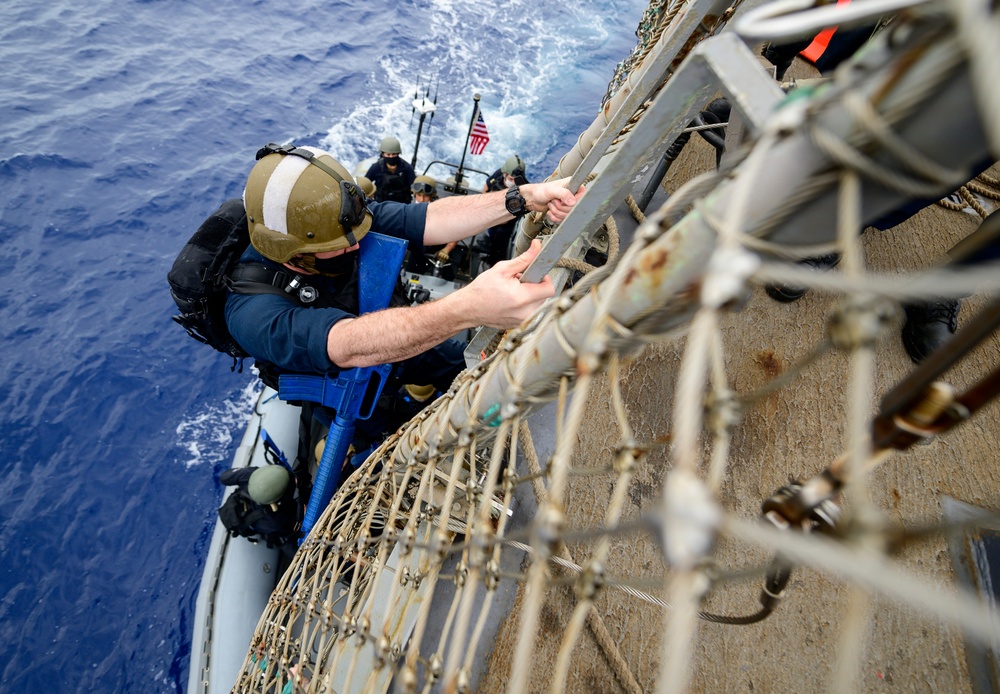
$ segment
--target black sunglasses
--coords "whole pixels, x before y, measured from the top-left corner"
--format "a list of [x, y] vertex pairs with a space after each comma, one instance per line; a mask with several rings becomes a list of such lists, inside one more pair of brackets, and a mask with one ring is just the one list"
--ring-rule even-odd
[[269, 143], [256, 152], [256, 161], [272, 153], [297, 156], [322, 170], [339, 182], [341, 194], [341, 210], [338, 220], [345, 228], [346, 236], [351, 246], [357, 243], [351, 230], [361, 224], [368, 209], [366, 196], [359, 186], [352, 182], [346, 180], [332, 168], [317, 158], [314, 153], [308, 150], [289, 145], [281, 145], [274, 143]]
[[435, 186], [431, 184], [423, 182], [412, 184], [411, 188], [412, 192], [416, 194], [420, 194], [431, 195], [435, 190]]

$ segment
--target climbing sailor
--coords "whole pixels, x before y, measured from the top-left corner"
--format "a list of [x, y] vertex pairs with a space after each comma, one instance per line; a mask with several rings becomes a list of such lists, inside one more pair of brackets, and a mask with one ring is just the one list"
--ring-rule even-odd
[[[442, 198], [427, 204], [368, 203], [346, 169], [329, 154], [315, 148], [271, 145], [260, 150], [259, 158], [249, 176], [244, 195], [251, 243], [232, 275], [233, 286], [226, 304], [226, 322], [233, 337], [251, 356], [287, 372], [324, 374], [331, 370], [398, 362], [406, 370], [418, 369], [405, 383], [434, 383], [445, 390], [462, 366], [461, 345], [449, 344], [448, 337], [468, 328], [484, 325], [505, 329], [516, 326], [554, 292], [551, 280], [523, 284], [518, 277], [540, 250], [540, 243], [515, 260], [477, 277], [471, 284], [439, 300], [411, 307], [395, 301], [393, 309], [357, 316], [358, 244], [369, 230], [407, 240], [411, 249], [459, 240], [533, 210], [546, 210], [554, 222], [563, 220], [583, 189], [574, 194], [557, 181], [515, 187], [504, 193]], [[242, 294], [244, 281], [270, 276], [274, 292]]]

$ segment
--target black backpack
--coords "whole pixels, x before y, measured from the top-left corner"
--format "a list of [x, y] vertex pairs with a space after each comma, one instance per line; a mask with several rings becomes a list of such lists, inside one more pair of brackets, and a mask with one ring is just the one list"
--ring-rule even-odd
[[[204, 221], [179, 254], [167, 276], [172, 296], [181, 313], [172, 318], [193, 338], [233, 358], [233, 371], [239, 362], [242, 373], [242, 360], [250, 356], [234, 339], [228, 329], [225, 318], [227, 291], [243, 294], [273, 294], [300, 305], [306, 305], [319, 297], [319, 292], [304, 275], [284, 270], [278, 270], [259, 263], [239, 263], [240, 258], [250, 245], [247, 219], [242, 199], [230, 199]], [[256, 360], [265, 384], [277, 389], [277, 377], [269, 378], [264, 373], [271, 366]]]
[[228, 532], [233, 537], [246, 537], [256, 542], [258, 538], [264, 540], [268, 548], [281, 547], [290, 543], [299, 535], [296, 529], [296, 511], [292, 501], [279, 506], [278, 512], [271, 511], [270, 507], [257, 504], [251, 499], [241, 485], [233, 491], [218, 510], [219, 518]]
[[234, 537], [252, 537], [258, 534], [252, 525], [266, 515], [267, 509], [257, 505], [238, 487], [229, 496], [218, 510], [219, 517], [227, 531]]
[[191, 337], [233, 357], [233, 371], [238, 361], [249, 356], [233, 339], [226, 325], [224, 314], [230, 272], [250, 244], [246, 213], [241, 198], [227, 200], [202, 224], [181, 251], [167, 276], [171, 294], [181, 313], [172, 319], [184, 328]]

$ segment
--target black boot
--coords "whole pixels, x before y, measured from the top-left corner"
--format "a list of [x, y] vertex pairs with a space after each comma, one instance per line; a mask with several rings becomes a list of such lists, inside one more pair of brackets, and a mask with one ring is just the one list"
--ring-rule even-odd
[[942, 301], [910, 304], [903, 304], [906, 320], [901, 332], [902, 343], [913, 362], [920, 363], [932, 352], [945, 344], [955, 332], [957, 328], [957, 318], [961, 303], [957, 300], [940, 300]]
[[813, 39], [805, 39], [789, 44], [781, 45], [767, 44], [761, 54], [776, 67], [776, 72], [775, 77], [780, 82], [783, 78], [785, 73], [791, 65], [799, 53], [810, 45]]
[[[806, 293], [807, 289], [796, 287], [790, 287], [783, 285], [766, 285], [765, 290], [770, 297], [779, 302], [788, 303], [796, 301]], [[841, 257], [839, 253], [835, 252], [821, 256], [808, 258], [799, 261], [799, 264], [821, 271], [829, 270], [839, 264]]]
[[[729, 122], [731, 111], [731, 107], [727, 99], [719, 98], [712, 102], [693, 119], [692, 126], [716, 125]], [[725, 150], [726, 128], [700, 130], [696, 132], [716, 149], [716, 165], [718, 169]]]

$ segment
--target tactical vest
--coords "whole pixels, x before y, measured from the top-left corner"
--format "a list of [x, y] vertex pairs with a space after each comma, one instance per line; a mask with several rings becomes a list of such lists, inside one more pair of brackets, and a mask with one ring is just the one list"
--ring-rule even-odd
[[375, 198], [378, 202], [391, 201], [406, 203], [411, 202], [412, 196], [404, 175], [402, 163], [399, 165], [397, 173], [393, 174], [389, 173], [382, 160], [379, 163], [381, 174], [377, 186]]

